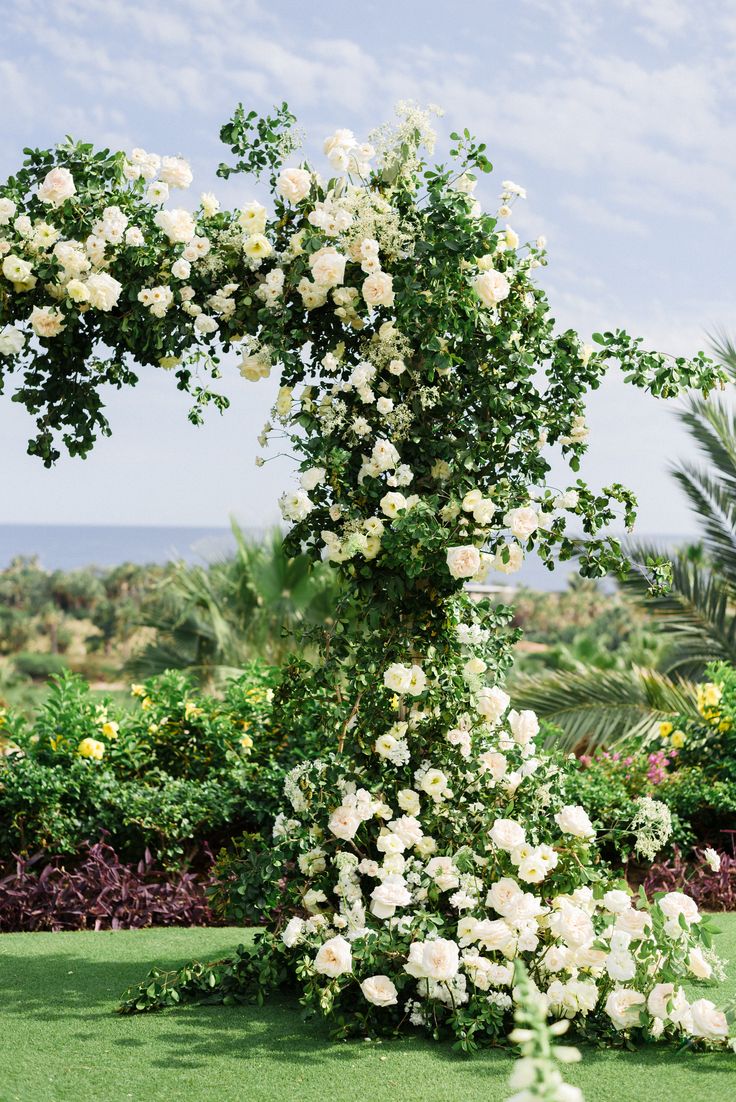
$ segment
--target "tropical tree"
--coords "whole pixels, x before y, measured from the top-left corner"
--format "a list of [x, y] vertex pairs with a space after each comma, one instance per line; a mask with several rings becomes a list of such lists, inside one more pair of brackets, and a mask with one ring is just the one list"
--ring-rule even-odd
[[[573, 669], [520, 677], [515, 686], [519, 703], [533, 709], [561, 730], [561, 741], [568, 749], [584, 743], [588, 749], [629, 737], [647, 738], [659, 721], [675, 713], [696, 714], [694, 681], [711, 661], [724, 660], [736, 664], [736, 410], [722, 394], [689, 397], [677, 415], [703, 456], [704, 462], [679, 461], [670, 468], [695, 514], [701, 531], [701, 542], [674, 553], [672, 564], [672, 584], [668, 592], [652, 596], [643, 571], [635, 565], [669, 550], [640, 542], [632, 550], [632, 571], [621, 584], [626, 597], [647, 612], [650, 627], [665, 643], [655, 667], [633, 665], [627, 670]], [[736, 346], [725, 336], [713, 341], [714, 350], [728, 375], [736, 380]]]
[[138, 676], [148, 677], [168, 669], [187, 669], [204, 683], [217, 682], [237, 674], [255, 656], [276, 664], [296, 648], [296, 629], [328, 626], [334, 617], [337, 600], [335, 573], [324, 566], [313, 567], [306, 554], [286, 555], [281, 532], [274, 530], [263, 540], [249, 539], [234, 521], [231, 525], [236, 544], [234, 554], [207, 565], [190, 566], [181, 562], [163, 581], [155, 599], [139, 619], [142, 626], [154, 629], [157, 637], [130, 661], [130, 671]]

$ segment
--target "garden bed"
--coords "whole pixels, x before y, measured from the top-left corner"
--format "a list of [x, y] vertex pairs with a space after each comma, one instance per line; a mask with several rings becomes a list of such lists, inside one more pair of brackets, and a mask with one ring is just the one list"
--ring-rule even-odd
[[[507, 1053], [492, 1050], [470, 1059], [455, 1055], [449, 1046], [412, 1038], [379, 1044], [369, 1042], [331, 1043], [321, 1022], [303, 1023], [297, 1002], [281, 997], [263, 1007], [197, 1007], [138, 1017], [122, 1017], [112, 1012], [124, 987], [140, 978], [153, 962], [172, 968], [194, 956], [210, 958], [224, 954], [245, 935], [241, 928], [198, 928], [82, 933], [0, 935], [0, 1003], [3, 1007], [3, 1028], [0, 1032], [0, 1102], [165, 1102], [276, 1102], [295, 1097], [301, 1102], [359, 1102], [396, 1102], [501, 1102], [509, 1096], [507, 1078], [513, 1062]], [[679, 1053], [672, 1048], [656, 1047], [635, 1052], [585, 1050], [582, 1065], [566, 1069], [567, 1080], [583, 1088], [587, 1102], [619, 1102], [667, 1095], [668, 1102], [707, 1102], [728, 1097], [735, 1072], [732, 1055]], [[728, 961], [728, 982], [709, 994], [721, 1003], [736, 994], [736, 915], [717, 915], [717, 948]]]

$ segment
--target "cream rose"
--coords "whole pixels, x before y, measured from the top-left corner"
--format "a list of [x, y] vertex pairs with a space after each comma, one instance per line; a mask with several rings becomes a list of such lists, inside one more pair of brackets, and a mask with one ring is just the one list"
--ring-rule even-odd
[[448, 982], [457, 974], [459, 966], [459, 947], [455, 942], [440, 938], [435, 940], [424, 942], [411, 943], [408, 961], [404, 966], [405, 971], [417, 978], [431, 979], [437, 982]]
[[630, 989], [620, 988], [610, 992], [605, 1005], [605, 1010], [615, 1027], [620, 1030], [628, 1029], [639, 1025], [640, 1013], [646, 1002], [645, 995]]
[[595, 831], [586, 812], [580, 805], [566, 805], [554, 817], [557, 824], [561, 831], [581, 839], [589, 839], [595, 837]]
[[350, 944], [343, 936], [339, 935], [324, 942], [318, 951], [314, 963], [315, 972], [334, 978], [352, 970], [352, 956]]
[[368, 1002], [380, 1007], [396, 1005], [398, 1001], [398, 992], [396, 987], [389, 977], [382, 975], [377, 975], [365, 979], [360, 985], [361, 991]]
[[692, 1032], [694, 1036], [709, 1040], [717, 1041], [727, 1039], [729, 1032], [726, 1016], [722, 1011], [718, 1010], [710, 1000], [702, 998], [691, 1004], [690, 1009], [692, 1021]]
[[281, 171], [276, 184], [276, 189], [281, 196], [289, 202], [296, 204], [303, 200], [309, 194], [312, 178], [309, 171], [298, 168], [288, 168]]
[[386, 919], [393, 916], [397, 907], [404, 907], [411, 903], [411, 895], [407, 889], [406, 884], [402, 876], [398, 875], [389, 875], [371, 891], [371, 914], [380, 919]]
[[173, 187], [183, 189], [188, 188], [192, 182], [193, 176], [190, 166], [187, 161], [180, 157], [164, 156], [161, 161], [159, 177], [161, 181]]
[[394, 296], [392, 276], [384, 272], [376, 272], [367, 277], [362, 286], [362, 294], [365, 301], [369, 306], [392, 306], [394, 301]]
[[21, 352], [25, 344], [26, 339], [23, 333], [13, 326], [7, 325], [0, 332], [0, 355], [7, 356], [16, 355]]
[[473, 577], [480, 570], [481, 560], [479, 549], [470, 545], [452, 547], [448, 549], [446, 559], [448, 568], [452, 577], [457, 579]]
[[490, 832], [491, 841], [499, 848], [509, 852], [523, 845], [526, 840], [525, 832], [522, 826], [514, 820], [500, 818], [495, 820]]
[[325, 287], [333, 287], [343, 282], [347, 258], [332, 247], [326, 247], [313, 254], [310, 258], [310, 266], [314, 281], [319, 285]]
[[539, 525], [539, 520], [537, 512], [530, 506], [515, 508], [504, 515], [504, 523], [511, 531], [516, 538], [522, 541], [526, 541], [532, 535]]
[[512, 710], [508, 716], [508, 721], [512, 731], [514, 738], [518, 745], [523, 746], [527, 746], [536, 737], [539, 732], [539, 722], [535, 713], [530, 710], [526, 710], [519, 712]]
[[96, 309], [108, 313], [117, 303], [122, 291], [122, 284], [107, 273], [97, 273], [89, 276], [86, 282], [90, 305]]
[[154, 219], [155, 223], [166, 235], [171, 243], [182, 243], [187, 244], [195, 236], [196, 228], [192, 216], [188, 211], [181, 209], [163, 210], [157, 212]]
[[62, 167], [58, 167], [51, 170], [46, 176], [38, 188], [38, 198], [43, 202], [54, 207], [58, 207], [73, 195], [76, 191], [74, 180], [70, 171]]
[[485, 306], [492, 307], [508, 297], [510, 290], [507, 278], [500, 272], [493, 270], [487, 270], [479, 274], [473, 281], [473, 289]]
[[30, 316], [30, 322], [34, 332], [38, 336], [44, 338], [50, 338], [55, 336], [62, 332], [65, 327], [63, 320], [64, 315], [54, 307], [46, 308], [34, 307]]
[[362, 821], [360, 817], [355, 809], [341, 804], [333, 813], [329, 821], [328, 826], [329, 830], [336, 836], [347, 841], [352, 840], [360, 826]]

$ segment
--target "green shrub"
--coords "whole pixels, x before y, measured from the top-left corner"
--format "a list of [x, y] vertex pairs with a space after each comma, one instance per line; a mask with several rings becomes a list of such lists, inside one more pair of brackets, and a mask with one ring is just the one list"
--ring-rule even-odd
[[183, 672], [171, 671], [133, 687], [134, 706], [131, 710], [94, 696], [83, 679], [67, 672], [54, 679], [47, 699], [31, 725], [17, 715], [0, 713], [0, 798], [0, 861], [41, 848], [57, 853], [74, 851], [83, 840], [96, 840], [104, 829], [122, 857], [136, 856], [148, 844], [170, 866], [187, 860], [201, 840], [217, 845], [242, 831], [257, 831], [274, 817], [283, 785], [284, 772], [303, 757], [317, 752], [304, 724], [293, 724], [287, 732], [272, 720], [272, 699], [281, 675], [273, 668], [254, 662], [242, 676], [228, 683], [222, 697], [201, 694]]
[[62, 657], [57, 654], [30, 652], [20, 652], [13, 658], [13, 663], [18, 673], [36, 680], [43, 680], [60, 674], [67, 669], [66, 663]]

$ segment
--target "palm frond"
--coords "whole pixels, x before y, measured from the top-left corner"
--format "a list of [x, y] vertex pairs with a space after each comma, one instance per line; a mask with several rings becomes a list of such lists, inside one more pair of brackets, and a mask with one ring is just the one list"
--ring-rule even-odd
[[673, 475], [685, 492], [693, 508], [697, 510], [705, 544], [713, 565], [722, 577], [727, 580], [736, 592], [736, 493], [719, 478], [711, 477], [705, 470], [685, 462], [672, 469]]
[[650, 626], [656, 631], [666, 634], [669, 644], [658, 667], [665, 673], [676, 672], [695, 677], [707, 662], [718, 660], [736, 661], [736, 616], [732, 602], [732, 593], [728, 582], [707, 567], [689, 561], [683, 556], [676, 556], [672, 563], [672, 585], [668, 594], [649, 597], [644, 564], [647, 558], [655, 554], [667, 554], [666, 550], [643, 544], [638, 544], [629, 549], [634, 567], [622, 586], [650, 616]]
[[696, 716], [695, 685], [683, 679], [674, 679], [654, 670], [635, 667], [626, 671], [608, 671], [560, 672], [520, 678], [514, 685], [514, 699], [517, 707], [533, 709], [543, 719], [560, 728], [562, 735], [554, 740], [555, 745], [566, 751], [584, 748], [589, 752], [601, 746], [611, 746], [627, 737], [645, 740], [652, 734], [657, 722], [679, 713]]

